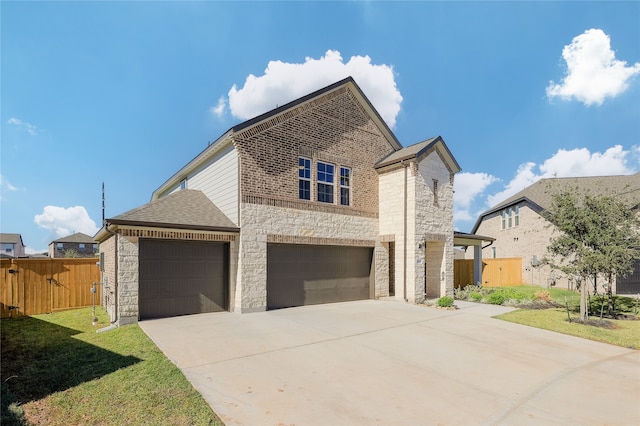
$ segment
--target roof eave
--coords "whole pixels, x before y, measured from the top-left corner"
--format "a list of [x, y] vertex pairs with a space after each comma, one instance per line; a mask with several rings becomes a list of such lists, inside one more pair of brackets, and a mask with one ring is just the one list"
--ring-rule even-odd
[[504, 204], [500, 204], [495, 207], [491, 209], [486, 211], [479, 216], [474, 225], [471, 232], [474, 235], [480, 224], [485, 217], [496, 212], [504, 209], [515, 204], [525, 201], [529, 203], [534, 206], [536, 206], [542, 210], [543, 208], [526, 196], [522, 196], [508, 203]]
[[141, 221], [118, 219], [107, 219], [107, 226], [111, 224], [113, 225], [142, 227], [163, 228], [200, 231], [229, 232], [236, 233], [240, 232], [240, 228], [234, 227], [214, 226], [187, 224], [165, 223], [159, 222]]

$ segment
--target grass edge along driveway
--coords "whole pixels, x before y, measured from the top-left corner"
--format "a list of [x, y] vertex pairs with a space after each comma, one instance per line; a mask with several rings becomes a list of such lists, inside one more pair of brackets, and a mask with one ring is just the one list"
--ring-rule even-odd
[[96, 333], [96, 330], [108, 325], [108, 316], [102, 308], [95, 308], [99, 323], [94, 327], [91, 322], [93, 316], [91, 307], [14, 319], [1, 319], [1, 357], [2, 411], [1, 424], [25, 425], [30, 424], [65, 425], [75, 424], [184, 425], [222, 425], [223, 423], [175, 365], [165, 356], [136, 324], [124, 326], [108, 332]]

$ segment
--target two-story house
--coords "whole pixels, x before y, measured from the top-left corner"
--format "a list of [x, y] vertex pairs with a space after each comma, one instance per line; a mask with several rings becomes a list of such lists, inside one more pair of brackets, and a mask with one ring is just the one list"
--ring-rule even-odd
[[114, 323], [123, 324], [140, 319], [225, 310], [241, 313], [313, 304], [386, 297], [413, 302], [453, 293], [453, 180], [460, 168], [441, 137], [434, 137], [404, 149], [353, 79], [347, 78], [231, 128], [152, 192], [151, 202], [107, 220], [96, 236], [100, 247], [104, 304]]
[[[492, 244], [485, 247], [482, 253], [483, 258], [522, 257], [522, 274], [523, 282], [544, 287], [557, 286], [563, 288], [575, 288], [576, 284], [571, 278], [540, 263], [547, 253], [547, 247], [556, 230], [554, 226], [543, 217], [543, 212], [551, 206], [553, 192], [569, 190], [588, 190], [595, 194], [616, 194], [631, 208], [639, 212], [640, 194], [640, 173], [629, 175], [541, 179], [480, 215], [473, 228], [472, 234], [478, 233], [496, 238]], [[630, 276], [613, 283], [613, 291], [619, 294], [637, 294], [640, 290], [640, 262], [636, 262], [635, 272]]]
[[83, 258], [98, 257], [98, 244], [94, 239], [94, 238], [83, 233], [74, 233], [74, 234], [52, 241], [49, 245], [48, 250], [50, 258], [59, 258], [70, 257]]
[[21, 234], [5, 233], [0, 233], [0, 257], [25, 257], [25, 246], [22, 240]]

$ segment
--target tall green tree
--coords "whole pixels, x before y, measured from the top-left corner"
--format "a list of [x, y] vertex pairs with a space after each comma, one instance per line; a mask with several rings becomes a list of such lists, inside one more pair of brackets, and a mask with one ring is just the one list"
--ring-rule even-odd
[[587, 279], [601, 276], [610, 283], [616, 277], [624, 277], [633, 271], [634, 260], [640, 259], [640, 219], [639, 212], [623, 202], [616, 194], [606, 195], [599, 195], [587, 190], [574, 188], [550, 193], [552, 197], [551, 206], [542, 214], [555, 228], [554, 235], [551, 239], [544, 262], [570, 276], [580, 278], [581, 284], [580, 318], [585, 322], [588, 318], [588, 289], [586, 283]]

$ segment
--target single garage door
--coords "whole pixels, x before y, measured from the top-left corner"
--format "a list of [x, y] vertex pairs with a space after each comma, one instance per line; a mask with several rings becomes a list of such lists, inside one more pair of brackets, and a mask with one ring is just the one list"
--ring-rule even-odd
[[327, 303], [368, 299], [373, 297], [373, 280], [372, 269], [373, 249], [364, 247], [322, 246], [279, 244], [268, 244], [267, 251], [267, 308], [271, 309]]
[[141, 239], [139, 245], [139, 309], [141, 319], [165, 317], [227, 310], [228, 268], [228, 243]]

